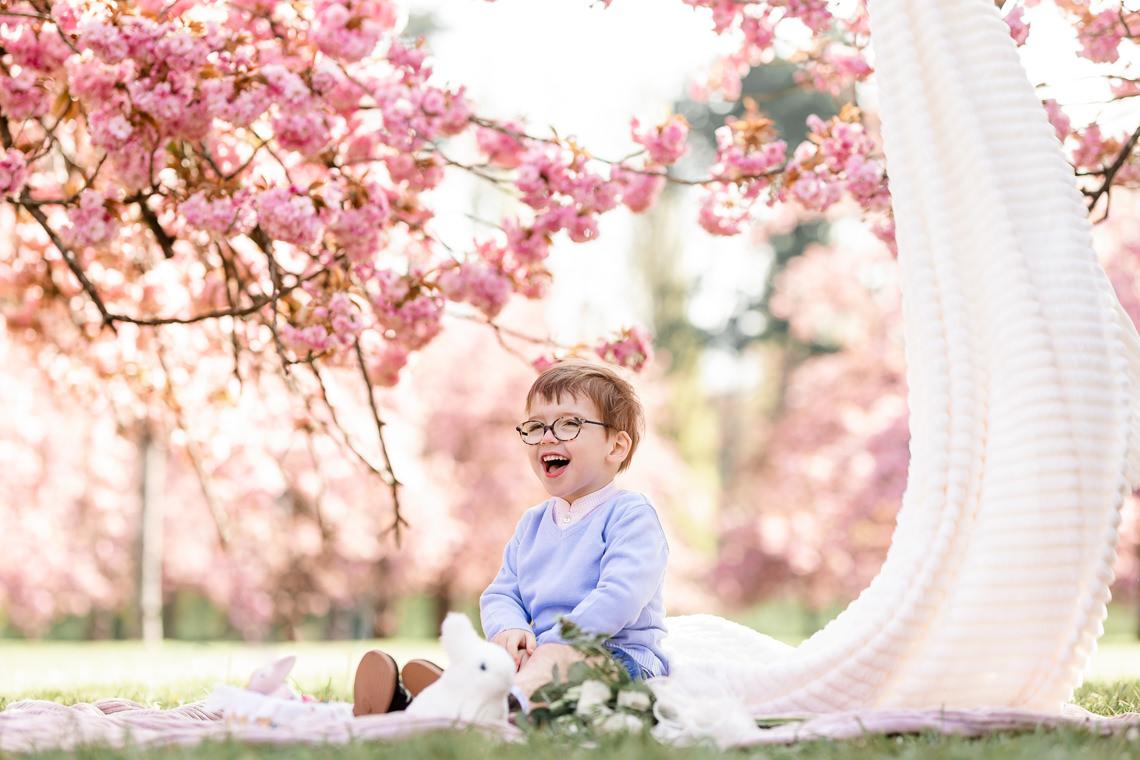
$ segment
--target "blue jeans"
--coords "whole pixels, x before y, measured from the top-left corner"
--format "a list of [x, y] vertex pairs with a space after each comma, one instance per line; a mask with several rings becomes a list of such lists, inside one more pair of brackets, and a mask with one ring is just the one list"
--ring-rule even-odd
[[610, 652], [614, 659], [626, 669], [633, 681], [644, 680], [652, 677], [652, 673], [647, 670], [636, 663], [630, 654], [621, 649], [614, 647], [610, 647]]

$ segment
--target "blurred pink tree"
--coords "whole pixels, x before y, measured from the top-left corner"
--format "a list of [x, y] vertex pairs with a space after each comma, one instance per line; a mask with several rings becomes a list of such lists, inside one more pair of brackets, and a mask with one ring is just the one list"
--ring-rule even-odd
[[[829, 345], [835, 351], [812, 356], [786, 355], [770, 422], [741, 466], [735, 487], [727, 494], [716, 573], [716, 589], [723, 598], [741, 605], [782, 593], [794, 593], [817, 610], [853, 599], [879, 570], [887, 549], [905, 485], [909, 458], [905, 367], [896, 262], [882, 249], [854, 244], [843, 248], [816, 247], [793, 260], [780, 276], [772, 303], [773, 314], [788, 320], [791, 334], [804, 344]], [[1140, 324], [1140, 229], [1135, 222], [1140, 200], [1135, 193], [1118, 194], [1117, 213], [1096, 229], [1096, 245], [1119, 299], [1134, 321]], [[1128, 498], [1117, 555], [1114, 597], [1135, 601], [1140, 580], [1140, 532], [1135, 497]]]
[[[800, 341], [833, 346], [836, 351], [808, 358], [784, 356], [769, 427], [761, 432], [762, 442], [743, 463], [727, 501], [716, 576], [718, 593], [739, 604], [784, 591], [793, 591], [815, 606], [854, 595], [876, 573], [885, 553], [906, 479], [908, 433], [906, 419], [905, 372], [895, 262], [882, 247], [867, 245], [833, 250], [815, 246], [791, 262], [777, 281], [771, 311], [789, 321], [791, 334]], [[836, 271], [850, 272], [853, 276], [835, 277]]]

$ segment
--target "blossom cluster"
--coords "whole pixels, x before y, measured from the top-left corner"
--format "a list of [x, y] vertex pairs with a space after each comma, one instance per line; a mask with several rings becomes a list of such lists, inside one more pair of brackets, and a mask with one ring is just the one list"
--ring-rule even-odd
[[644, 211], [653, 204], [666, 182], [666, 170], [687, 152], [688, 123], [676, 114], [653, 126], [645, 127], [635, 117], [630, 124], [631, 140], [643, 147], [642, 161], [635, 166], [633, 159], [609, 164], [594, 158], [571, 139], [541, 139], [529, 136], [518, 122], [482, 127], [476, 131], [476, 142], [488, 165], [513, 172], [511, 183], [522, 205], [530, 208], [529, 218], [515, 217], [502, 220], [503, 240], [479, 243], [474, 254], [478, 262], [448, 268], [439, 285], [455, 300], [471, 302], [490, 317], [499, 311], [504, 300], [504, 285], [509, 282], [514, 291], [534, 299], [545, 294], [550, 274], [544, 264], [556, 236], [562, 233], [573, 242], [583, 243], [597, 238], [599, 217], [621, 205], [636, 213]]
[[[684, 154], [688, 127], [678, 116], [644, 127], [634, 119], [630, 139], [643, 148], [644, 161], [606, 165], [569, 140], [530, 139], [519, 122], [498, 123], [476, 117], [463, 87], [439, 84], [422, 41], [399, 40], [401, 15], [394, 0], [316, 0], [310, 11], [280, 3], [192, 2], [123, 4], [58, 0], [47, 9], [18, 1], [0, 22], [6, 68], [0, 74], [0, 110], [14, 142], [0, 153], [0, 194], [15, 202], [46, 202], [47, 222], [86, 273], [82, 285], [59, 257], [49, 257], [63, 286], [48, 293], [85, 293], [101, 307], [84, 313], [179, 319], [229, 310], [271, 329], [273, 341], [234, 329], [229, 342], [238, 350], [278, 349], [286, 360], [352, 361], [359, 346], [372, 381], [393, 386], [411, 353], [424, 348], [441, 332], [447, 300], [471, 304], [490, 320], [499, 315], [513, 294], [541, 299], [552, 282], [545, 260], [559, 233], [575, 243], [595, 239], [600, 215], [623, 205], [638, 212], [650, 207], [665, 182], [665, 169]], [[448, 164], [440, 145], [467, 132], [519, 196], [525, 215], [507, 217], [495, 237], [475, 240], [459, 257], [428, 232], [433, 210], [424, 194], [443, 182]], [[11, 299], [13, 316], [34, 301], [27, 284], [45, 276], [34, 259], [48, 242], [21, 230], [28, 257], [12, 263], [23, 269], [3, 281], [23, 290]], [[77, 167], [65, 185], [54, 168], [61, 164]], [[146, 272], [160, 253], [162, 275]]]
[[624, 329], [615, 339], [603, 341], [596, 347], [595, 351], [598, 356], [607, 361], [639, 372], [652, 357], [651, 340], [649, 334], [643, 329], [637, 326]]
[[872, 70], [862, 53], [870, 33], [865, 2], [853, 3], [840, 14], [825, 0], [769, 0], [755, 3], [732, 0], [683, 0], [688, 5], [710, 12], [714, 31], [739, 42], [739, 46], [712, 67], [703, 82], [693, 84], [692, 94], [701, 99], [715, 94], [727, 100], [737, 100], [741, 95], [742, 79], [753, 66], [773, 60], [776, 55], [774, 47], [777, 40], [801, 39], [806, 30], [808, 42], [791, 57], [803, 65], [796, 75], [797, 83], [836, 94], [871, 76]]
[[473, 305], [489, 318], [495, 317], [505, 305], [512, 291], [512, 282], [493, 262], [502, 259], [503, 251], [491, 242], [484, 242], [477, 248], [486, 255], [482, 262], [476, 258], [448, 267], [439, 279], [440, 286], [450, 300], [465, 301]]
[[339, 292], [331, 295], [326, 303], [301, 308], [312, 313], [307, 318], [296, 320], [306, 325], [302, 329], [286, 323], [280, 329], [280, 336], [284, 342], [301, 354], [317, 354], [329, 351], [336, 346], [346, 347], [353, 344], [363, 325], [359, 309], [345, 293]]
[[879, 148], [868, 133], [857, 109], [848, 106], [837, 116], [825, 121], [814, 115], [808, 116], [809, 137], [797, 147], [785, 170], [780, 195], [781, 200], [793, 199], [808, 210], [823, 211], [841, 199], [845, 191], [866, 211], [878, 212], [887, 211], [890, 202], [883, 162], [876, 154]]
[[779, 138], [773, 121], [759, 112], [754, 101], [747, 99], [745, 113], [740, 117], [729, 117], [724, 125], [716, 129], [717, 157], [711, 172], [712, 181], [707, 187], [700, 207], [699, 222], [711, 234], [731, 235], [739, 232], [750, 217], [751, 206], [770, 185], [785, 163], [787, 143]]
[[[423, 42], [398, 39], [403, 18], [394, 0], [318, 0], [308, 7], [258, 0], [123, 4], [83, 0], [58, 0], [49, 6], [16, 1], [1, 22], [4, 68], [0, 70], [0, 108], [10, 136], [0, 155], [0, 196], [43, 210], [53, 237], [32, 225], [17, 233], [22, 253], [3, 293], [14, 314], [45, 294], [83, 292], [101, 308], [81, 312], [103, 322], [121, 314], [184, 320], [228, 308], [280, 341], [234, 329], [231, 340], [248, 348], [284, 347], [289, 361], [320, 353], [333, 363], [355, 358], [349, 347], [388, 352], [387, 372], [440, 333], [448, 301], [469, 304], [490, 320], [501, 314], [513, 295], [540, 299], [550, 287], [549, 253], [560, 240], [583, 244], [598, 237], [602, 215], [623, 208], [638, 214], [652, 207], [688, 146], [689, 126], [681, 116], [629, 122], [629, 142], [641, 149], [628, 159], [603, 161], [570, 137], [529, 135], [524, 120], [499, 122], [478, 116], [463, 87], [439, 83]], [[806, 141], [790, 146], [752, 103], [716, 130], [716, 159], [703, 185], [698, 221], [712, 234], [737, 235], [750, 223], [757, 203], [789, 202], [812, 213], [824, 213], [846, 198], [871, 215], [877, 234], [892, 239], [885, 169], [875, 138], [852, 108], [829, 120], [811, 117]], [[873, 73], [864, 52], [869, 34], [866, 4], [802, 0], [683, 0], [711, 18], [714, 30], [741, 43], [711, 74], [721, 95], [739, 94], [741, 77], [752, 67], [774, 58], [776, 44], [791, 44], [798, 85], [844, 96]], [[518, 200], [490, 236], [449, 245], [435, 237], [430, 193], [453, 171], [469, 171], [491, 180]], [[1057, 7], [1074, 20], [1082, 53], [1095, 63], [1122, 60], [1136, 14], [1104, 3], [1058, 0]], [[1092, 125], [1075, 130], [1058, 104], [1046, 103], [1052, 123], [1082, 172], [1102, 177], [1129, 141]], [[630, 366], [642, 364], [624, 336], [605, 341], [603, 355]], [[1029, 35], [1027, 15], [1019, 5], [1004, 17], [1018, 45]], [[485, 161], [467, 164], [451, 154], [474, 142]], [[1113, 182], [1138, 178], [1135, 159], [1112, 170]], [[1113, 87], [1118, 98], [1136, 94], [1137, 84], [1122, 76]], [[72, 256], [43, 255], [56, 241], [70, 247]]]

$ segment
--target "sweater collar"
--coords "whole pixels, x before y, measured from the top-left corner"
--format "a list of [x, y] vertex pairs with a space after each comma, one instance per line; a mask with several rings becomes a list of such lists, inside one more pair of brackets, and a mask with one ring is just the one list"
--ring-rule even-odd
[[562, 510], [567, 510], [578, 514], [583, 513], [603, 503], [615, 494], [619, 490], [612, 479], [608, 484], [600, 489], [579, 498], [571, 503], [560, 497], [552, 497], [556, 507], [561, 506]]

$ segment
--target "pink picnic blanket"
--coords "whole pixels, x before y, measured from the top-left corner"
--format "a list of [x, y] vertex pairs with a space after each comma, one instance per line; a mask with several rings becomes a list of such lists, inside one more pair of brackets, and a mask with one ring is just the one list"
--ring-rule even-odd
[[[447, 719], [411, 716], [401, 712], [344, 719], [330, 717], [287, 724], [226, 720], [222, 713], [206, 709], [204, 703], [194, 703], [167, 710], [150, 708], [127, 699], [114, 698], [70, 706], [44, 700], [25, 700], [12, 703], [0, 713], [0, 753], [57, 749], [69, 750], [82, 745], [190, 745], [206, 740], [230, 737], [256, 743], [342, 743], [354, 740], [393, 739], [427, 731], [458, 727], [455, 722]], [[507, 723], [493, 725], [467, 723], [460, 727], [484, 730], [508, 740], [520, 737], [522, 732]]]
[[[126, 699], [105, 699], [92, 704], [62, 705], [51, 701], [25, 700], [12, 703], [0, 715], [0, 752], [70, 749], [84, 745], [184, 745], [229, 737], [256, 743], [342, 743], [353, 740], [394, 739], [432, 730], [463, 728], [480, 730], [509, 741], [522, 739], [521, 731], [508, 724], [460, 724], [444, 719], [424, 718], [398, 713], [341, 719], [329, 716], [316, 720], [299, 721], [293, 725], [226, 720], [221, 713], [208, 710], [199, 702], [167, 710], [149, 708]], [[1005, 709], [915, 709], [869, 710], [821, 715], [759, 731], [735, 745], [784, 744], [813, 739], [844, 739], [871, 734], [899, 734], [932, 731], [959, 736], [977, 736], [994, 732], [1065, 726], [1083, 728], [1102, 735], [1140, 728], [1140, 712], [1105, 718], [1073, 707], [1064, 716]]]

